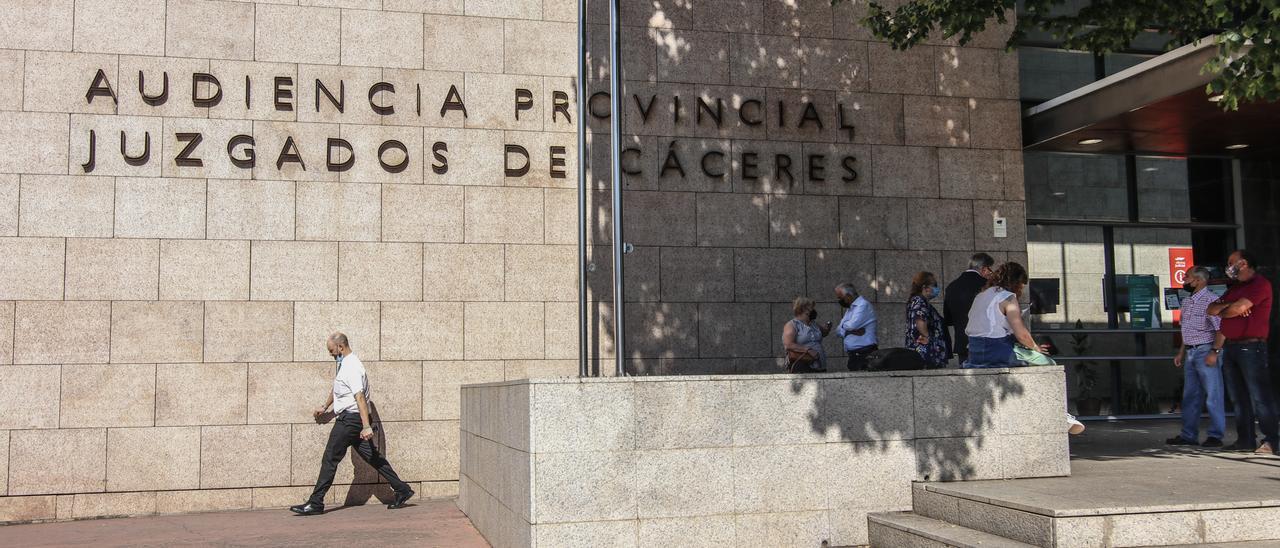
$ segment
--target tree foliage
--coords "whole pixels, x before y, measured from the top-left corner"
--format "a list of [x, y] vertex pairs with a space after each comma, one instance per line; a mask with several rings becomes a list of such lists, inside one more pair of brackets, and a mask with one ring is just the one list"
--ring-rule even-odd
[[[1218, 53], [1202, 70], [1217, 76], [1206, 88], [1206, 94], [1222, 94], [1221, 107], [1233, 110], [1242, 102], [1280, 100], [1280, 0], [1093, 0], [1077, 11], [1070, 9], [1069, 0], [1021, 0], [1023, 4], [1007, 46], [1013, 48], [1032, 30], [1044, 31], [1061, 40], [1064, 48], [1101, 54], [1126, 49], [1141, 32], [1154, 31], [1170, 36], [1169, 49], [1208, 38], [1217, 43]], [[946, 39], [957, 37], [962, 46], [993, 22], [1005, 24], [1017, 6], [1019, 0], [898, 0], [895, 7], [886, 7], [872, 0], [864, 22], [878, 38], [886, 40], [897, 49], [909, 48], [937, 34]], [[835, 4], [848, 0], [831, 0]]]

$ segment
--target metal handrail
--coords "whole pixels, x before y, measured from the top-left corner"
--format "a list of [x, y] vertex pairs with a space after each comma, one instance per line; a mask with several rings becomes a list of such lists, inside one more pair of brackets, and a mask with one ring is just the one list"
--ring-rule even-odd
[[1170, 334], [1179, 333], [1180, 329], [1170, 328], [1148, 329], [1122, 328], [1111, 329], [1105, 328], [1064, 328], [1060, 329], [1048, 328], [1031, 329], [1032, 334], [1144, 334]]
[[1241, 225], [1234, 223], [1204, 222], [1134, 221], [1126, 220], [1090, 220], [1068, 219], [1038, 218], [1027, 218], [1025, 221], [1028, 227], [1035, 225], [1071, 226], [1094, 227], [1100, 228], [1104, 227], [1144, 229], [1195, 229], [1228, 230], [1238, 229]]
[[609, 35], [609, 67], [611, 100], [610, 121], [612, 245], [613, 279], [613, 322], [616, 376], [624, 377], [626, 360], [624, 320], [625, 314], [623, 255], [625, 247], [623, 214], [622, 173], [622, 120], [624, 114], [622, 96], [623, 79], [621, 75], [623, 68], [621, 39], [622, 27], [620, 19], [620, 0], [612, 0], [610, 4]]
[[1172, 361], [1174, 356], [1066, 356], [1062, 357], [1054, 356], [1053, 359], [1058, 362], [1098, 361]]
[[586, 247], [588, 238], [587, 225], [587, 189], [591, 182], [588, 178], [588, 168], [590, 157], [588, 153], [586, 136], [589, 129], [587, 117], [587, 80], [589, 76], [587, 58], [587, 0], [579, 0], [578, 13], [578, 74], [576, 90], [577, 112], [578, 185], [577, 196], [578, 231], [577, 236], [578, 269], [578, 315], [579, 377], [589, 377], [588, 316], [588, 263]]

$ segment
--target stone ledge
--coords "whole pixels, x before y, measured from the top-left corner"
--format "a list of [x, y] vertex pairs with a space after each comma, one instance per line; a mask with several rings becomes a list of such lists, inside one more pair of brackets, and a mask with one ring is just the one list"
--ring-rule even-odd
[[961, 376], [1012, 375], [1039, 375], [1061, 373], [1065, 371], [1062, 365], [1052, 366], [979, 369], [951, 369], [900, 371], [796, 374], [695, 375], [643, 376], [613, 377], [553, 377], [524, 379], [464, 385], [462, 389], [541, 384], [576, 384], [642, 382], [683, 382], [706, 381], [763, 380], [813, 380], [851, 378]]
[[[865, 514], [910, 509], [913, 481], [1068, 476], [1063, 367], [796, 375], [719, 375], [583, 379], [573, 378], [523, 380], [462, 387], [462, 467], [466, 486], [460, 507], [495, 546], [529, 546], [532, 539], [632, 538], [646, 531], [674, 546], [699, 540], [697, 522], [742, 545], [862, 544], [868, 541]], [[516, 470], [512, 456], [529, 467]], [[1052, 519], [1018, 511], [1032, 519]]]
[[1071, 518], [1135, 514], [1149, 514], [1179, 512], [1199, 512], [1223, 510], [1264, 509], [1275, 510], [1280, 516], [1280, 499], [1240, 500], [1178, 504], [1159, 504], [1139, 506], [1100, 506], [1077, 509], [1057, 509], [1021, 502], [1007, 498], [1000, 498], [985, 496], [966, 491], [964, 485], [929, 483], [922, 484], [919, 488], [931, 493], [958, 500], [966, 500], [1054, 518]]

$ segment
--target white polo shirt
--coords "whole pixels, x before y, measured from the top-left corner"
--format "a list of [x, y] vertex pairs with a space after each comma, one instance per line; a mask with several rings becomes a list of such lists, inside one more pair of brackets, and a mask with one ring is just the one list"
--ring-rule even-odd
[[363, 392], [366, 402], [370, 401], [370, 391], [363, 362], [353, 353], [341, 358], [333, 383], [333, 413], [338, 414], [345, 412], [358, 412], [358, 408], [355, 398], [356, 393]]

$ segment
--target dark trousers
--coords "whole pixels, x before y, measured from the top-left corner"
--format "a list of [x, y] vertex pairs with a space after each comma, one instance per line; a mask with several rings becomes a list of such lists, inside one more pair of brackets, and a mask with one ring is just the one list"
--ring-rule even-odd
[[1234, 343], [1229, 342], [1225, 345], [1221, 359], [1227, 387], [1235, 406], [1237, 436], [1237, 443], [1246, 447], [1257, 443], [1255, 419], [1264, 439], [1274, 450], [1280, 441], [1272, 387], [1268, 366], [1268, 350], [1265, 342]]
[[869, 366], [869, 356], [879, 348], [875, 345], [864, 347], [848, 351], [848, 361], [847, 366], [849, 371], [867, 371]]
[[412, 489], [400, 479], [389, 463], [371, 440], [362, 440], [359, 436], [362, 429], [361, 421], [358, 413], [341, 414], [336, 418], [323, 455], [321, 467], [314, 491], [307, 502], [323, 507], [325, 495], [332, 485], [338, 466], [346, 455], [349, 447], [355, 446], [357, 454], [387, 480], [396, 493], [407, 493]]

